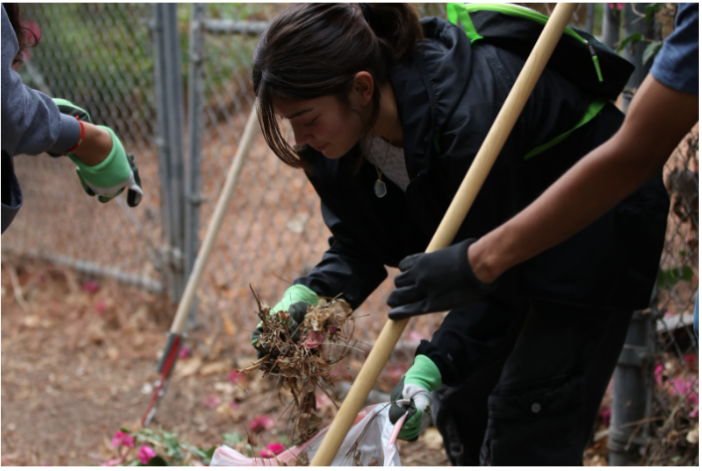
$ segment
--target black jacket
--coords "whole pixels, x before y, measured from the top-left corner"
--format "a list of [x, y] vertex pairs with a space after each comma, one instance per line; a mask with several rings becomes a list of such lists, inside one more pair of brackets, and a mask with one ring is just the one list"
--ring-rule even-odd
[[[410, 59], [393, 67], [390, 75], [403, 132], [404, 150], [410, 183], [405, 192], [386, 179], [388, 194], [379, 200], [373, 192], [376, 170], [367, 162], [354, 174], [359, 148], [334, 161], [309, 148], [302, 156], [313, 165], [308, 177], [321, 198], [323, 216], [333, 235], [321, 262], [306, 276], [295, 280], [323, 296], [341, 295], [356, 309], [388, 275], [383, 265], [395, 266], [407, 255], [425, 250], [525, 62], [523, 58], [485, 43], [472, 48], [464, 32], [443, 19], [422, 19], [426, 40]], [[530, 298], [541, 298], [571, 304], [638, 309], [648, 305], [664, 240], [668, 200], [660, 178], [655, 179], [576, 236], [503, 274], [498, 291], [487, 301], [507, 306], [521, 306]], [[525, 161], [524, 157], [530, 150], [573, 128], [594, 97], [565, 81], [560, 75], [547, 69], [543, 74], [474, 203], [455, 240], [481, 236], [519, 212], [586, 153], [608, 139], [620, 126], [623, 116], [612, 104], [606, 106], [596, 118], [544, 153]], [[430, 354], [440, 368], [445, 384], [453, 383], [490, 351], [483, 348], [487, 339], [478, 340], [482, 351], [465, 351], [473, 336], [481, 337], [480, 329], [465, 323], [465, 339], [420, 347], [420, 353]], [[476, 305], [463, 308], [465, 318], [489, 311]], [[451, 329], [461, 330], [461, 322], [453, 322]], [[491, 337], [500, 323], [486, 330]]]

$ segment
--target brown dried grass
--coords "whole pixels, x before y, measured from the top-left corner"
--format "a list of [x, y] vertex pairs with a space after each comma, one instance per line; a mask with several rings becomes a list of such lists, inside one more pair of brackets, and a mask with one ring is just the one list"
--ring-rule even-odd
[[333, 371], [336, 365], [351, 352], [355, 344], [353, 337], [354, 329], [351, 306], [341, 298], [322, 298], [317, 305], [309, 306], [304, 321], [295, 327], [290, 315], [286, 310], [271, 315], [269, 305], [262, 301], [254, 287], [250, 287], [258, 306], [257, 316], [261, 319], [262, 330], [260, 346], [267, 354], [249, 366], [239, 371], [249, 373], [256, 370], [262, 371], [264, 377], [275, 376], [279, 378], [280, 387], [288, 390], [294, 398], [293, 409], [291, 416], [298, 441], [304, 441], [310, 437], [319, 429], [321, 418], [317, 411], [316, 402], [316, 392], [324, 393], [338, 407], [333, 394], [335, 378]]

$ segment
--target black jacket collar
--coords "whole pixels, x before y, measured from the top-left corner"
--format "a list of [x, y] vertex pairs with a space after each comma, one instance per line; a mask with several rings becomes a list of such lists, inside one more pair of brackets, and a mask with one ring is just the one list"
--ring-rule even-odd
[[[425, 40], [409, 60], [396, 65], [391, 69], [390, 77], [397, 102], [398, 111], [403, 128], [404, 149], [410, 179], [427, 171], [432, 150], [434, 137], [441, 126], [449, 120], [469, 84], [471, 54], [470, 41], [462, 31], [447, 21], [437, 18], [426, 18], [421, 21], [425, 32]], [[461, 63], [464, 67], [456, 67]]]

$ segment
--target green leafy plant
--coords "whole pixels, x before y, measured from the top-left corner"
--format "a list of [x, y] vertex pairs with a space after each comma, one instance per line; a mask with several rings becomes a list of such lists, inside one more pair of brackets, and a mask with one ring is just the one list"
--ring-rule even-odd
[[[141, 466], [171, 466], [206, 465], [210, 463], [215, 447], [205, 449], [183, 442], [179, 441], [175, 433], [147, 428], [132, 431], [122, 428], [115, 435], [112, 441], [112, 446], [116, 449], [118, 456], [107, 461], [104, 465]], [[224, 441], [231, 443], [234, 436], [239, 434], [225, 434]]]
[[[617, 49], [617, 52], [622, 52], [628, 45], [631, 49], [633, 55], [633, 49], [635, 45], [641, 42], [646, 42], [647, 44], [642, 56], [642, 65], [646, 64], [655, 57], [660, 50], [663, 44], [663, 41], [645, 38], [642, 34], [637, 32], [623, 39], [620, 43]], [[655, 3], [645, 7], [645, 14], [641, 16], [644, 21], [648, 22], [654, 19], [656, 12], [660, 10], [662, 3]]]
[[223, 439], [225, 444], [231, 447], [236, 445], [241, 442], [241, 438], [239, 433], [237, 432], [231, 432], [223, 435]]
[[688, 265], [685, 265], [665, 270], [659, 269], [658, 284], [659, 288], [671, 290], [678, 282], [683, 281], [690, 282], [694, 275], [693, 269]]
[[654, 3], [645, 7], [645, 21], [651, 21], [654, 17], [656, 13], [661, 7], [664, 4], [660, 3]]
[[629, 45], [633, 48], [637, 43], [644, 41], [644, 38], [642, 34], [637, 32], [629, 36], [620, 42], [620, 44], [617, 49], [617, 52], [621, 52]]
[[660, 50], [663, 44], [663, 41], [651, 41], [646, 47], [643, 53], [642, 64], [646, 64], [650, 60], [655, 57]]

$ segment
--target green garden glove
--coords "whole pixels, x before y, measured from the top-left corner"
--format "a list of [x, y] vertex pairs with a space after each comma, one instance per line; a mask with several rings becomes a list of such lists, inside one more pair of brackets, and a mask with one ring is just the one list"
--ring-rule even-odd
[[[75, 105], [69, 101], [61, 98], [52, 98], [52, 99], [59, 109], [60, 113], [68, 115], [75, 117], [80, 120], [85, 122], [92, 123], [91, 117], [87, 111]], [[54, 157], [58, 157], [65, 154], [63, 154], [48, 152], [48, 154]]]
[[104, 204], [127, 189], [127, 204], [133, 208], [141, 202], [143, 195], [139, 174], [132, 155], [126, 153], [121, 142], [110, 128], [103, 126], [97, 126], [109, 132], [112, 138], [113, 146], [107, 158], [99, 164], [94, 166], [88, 166], [82, 162], [73, 154], [69, 152], [68, 156], [77, 166], [76, 171], [82, 186], [90, 197], [98, 194], [98, 200]]
[[[316, 305], [319, 301], [319, 296], [306, 286], [300, 284], [296, 284], [288, 288], [284, 294], [282, 300], [275, 305], [270, 311], [270, 315], [283, 311], [287, 311], [291, 316], [291, 321], [290, 331], [295, 335], [299, 324], [304, 320], [309, 305]], [[259, 323], [251, 336], [251, 344], [257, 349], [259, 359], [268, 352], [259, 348], [259, 344], [262, 332], [262, 322]]]
[[408, 441], [414, 441], [432, 422], [430, 407], [432, 403], [431, 392], [438, 390], [442, 383], [441, 376], [438, 368], [433, 361], [424, 355], [417, 355], [413, 365], [407, 372], [393, 390], [391, 394], [391, 406], [389, 412], [389, 419], [393, 424], [408, 412], [408, 416], [397, 437]]
[[80, 120], [86, 122], [93, 123], [89, 114], [86, 110], [75, 105], [69, 101], [61, 98], [51, 98], [58, 107], [61, 114], [66, 114], [75, 117]]

